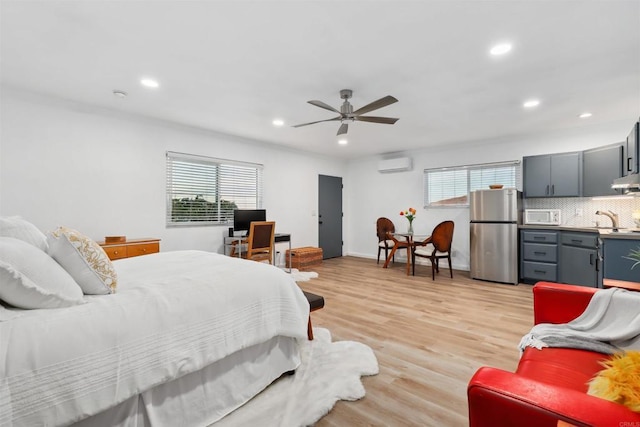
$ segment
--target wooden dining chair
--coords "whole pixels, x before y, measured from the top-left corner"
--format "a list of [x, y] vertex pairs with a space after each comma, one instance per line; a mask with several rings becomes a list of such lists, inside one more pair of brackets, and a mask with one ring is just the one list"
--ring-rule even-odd
[[385, 255], [385, 261], [388, 256], [388, 251], [392, 248], [394, 244], [393, 240], [388, 238], [387, 233], [395, 233], [395, 227], [392, 221], [385, 217], [379, 217], [376, 222], [376, 228], [378, 240], [378, 247], [377, 264], [379, 264], [380, 256], [382, 250], [384, 249]]
[[[453, 278], [451, 259], [451, 248], [454, 229], [454, 222], [449, 220], [442, 222], [435, 227], [431, 235], [422, 242], [414, 242], [411, 252], [413, 269], [413, 275], [415, 275], [415, 256], [427, 258], [430, 260], [432, 268], [432, 279], [435, 280], [435, 273], [439, 271], [439, 260], [447, 258], [451, 277]], [[433, 247], [433, 249], [427, 247], [430, 243]]]
[[250, 223], [250, 228], [247, 240], [247, 248], [246, 252], [241, 253], [241, 257], [244, 258], [256, 261], [262, 261], [267, 260], [271, 265], [273, 261], [274, 246], [275, 222], [271, 221], [255, 221]]

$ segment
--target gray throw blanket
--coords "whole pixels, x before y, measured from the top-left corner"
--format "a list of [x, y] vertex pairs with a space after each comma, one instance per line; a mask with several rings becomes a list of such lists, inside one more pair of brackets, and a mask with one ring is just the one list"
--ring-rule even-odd
[[558, 347], [582, 349], [608, 354], [629, 350], [640, 350], [640, 293], [618, 288], [611, 288], [597, 291], [584, 312], [577, 318], [566, 324], [551, 324], [545, 323], [534, 326], [528, 334], [523, 337], [519, 345], [521, 354], [528, 345], [540, 349], [544, 347]]

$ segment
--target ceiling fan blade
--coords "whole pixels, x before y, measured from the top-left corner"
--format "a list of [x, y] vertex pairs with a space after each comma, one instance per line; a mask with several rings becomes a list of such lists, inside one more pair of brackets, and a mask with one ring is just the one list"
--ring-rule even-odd
[[360, 121], [387, 124], [393, 124], [398, 120], [400, 119], [396, 118], [380, 117], [372, 116], [356, 116], [353, 120]]
[[292, 127], [296, 128], [300, 127], [314, 124], [324, 122], [333, 121], [337, 121], [341, 120], [341, 117], [339, 116], [331, 119], [322, 120], [306, 123], [301, 124], [292, 126]]
[[321, 101], [315, 100], [310, 100], [312, 101], [308, 101], [308, 103], [321, 108], [338, 113], [340, 113], [340, 111], [336, 109]]
[[394, 103], [399, 101], [394, 97], [388, 95], [362, 107], [357, 110], [353, 112], [353, 115], [358, 115], [366, 113], [386, 106]]
[[337, 134], [338, 136], [344, 134], [346, 134], [348, 130], [348, 124], [344, 123], [339, 127]]

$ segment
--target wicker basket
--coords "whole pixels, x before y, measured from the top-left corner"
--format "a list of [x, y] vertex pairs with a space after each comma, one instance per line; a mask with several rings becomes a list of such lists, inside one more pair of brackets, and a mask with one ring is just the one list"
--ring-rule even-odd
[[[305, 270], [321, 264], [323, 257], [323, 251], [321, 248], [311, 247], [304, 247], [300, 248], [296, 248], [286, 251], [285, 256], [285, 263], [288, 268], [295, 268], [299, 270]], [[288, 257], [290, 253], [292, 257]]]

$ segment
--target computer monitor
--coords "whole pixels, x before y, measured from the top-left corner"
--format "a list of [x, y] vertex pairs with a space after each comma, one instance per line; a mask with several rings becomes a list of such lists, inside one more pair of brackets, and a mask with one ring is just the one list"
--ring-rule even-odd
[[234, 209], [234, 224], [233, 222], [234, 233], [239, 232], [243, 235], [247, 234], [250, 228], [250, 223], [254, 221], [266, 221], [266, 209]]

